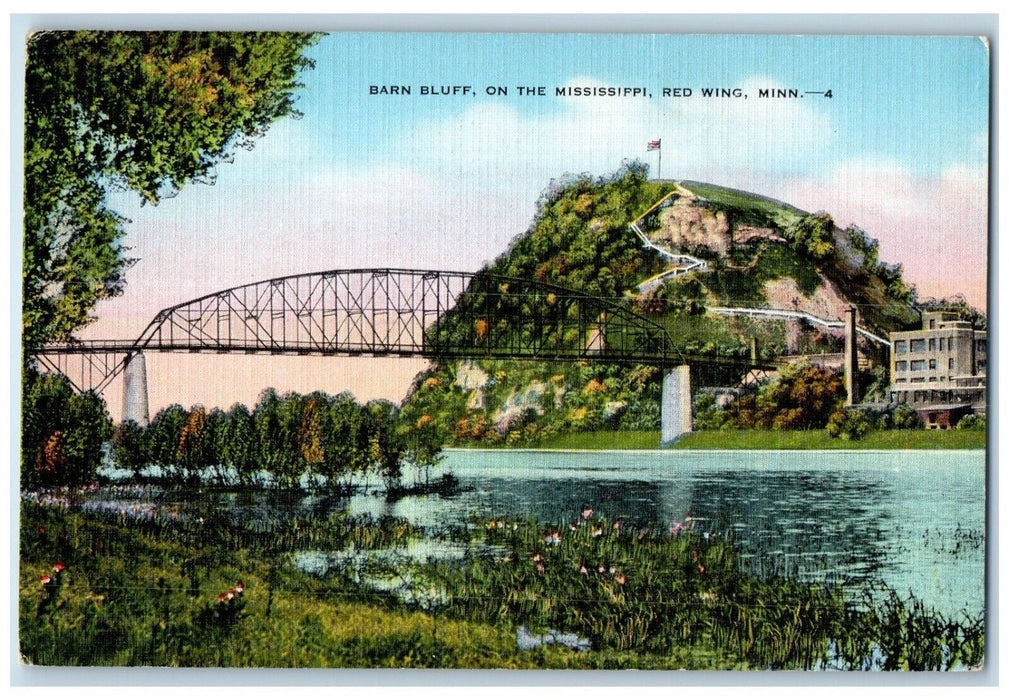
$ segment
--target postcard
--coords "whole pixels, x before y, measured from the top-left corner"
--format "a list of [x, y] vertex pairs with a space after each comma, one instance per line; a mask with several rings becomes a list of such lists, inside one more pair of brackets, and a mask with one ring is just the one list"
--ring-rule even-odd
[[986, 493], [990, 47], [985, 37], [705, 34], [286, 32], [59, 30], [25, 36], [18, 592], [19, 661], [30, 667], [332, 668], [981, 671], [986, 662]]

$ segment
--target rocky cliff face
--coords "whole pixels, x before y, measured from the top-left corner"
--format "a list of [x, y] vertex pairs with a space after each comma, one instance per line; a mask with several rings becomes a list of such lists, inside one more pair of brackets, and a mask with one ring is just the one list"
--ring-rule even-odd
[[706, 206], [693, 194], [682, 188], [670, 198], [670, 204], [662, 210], [659, 216], [660, 227], [649, 234], [649, 238], [657, 244], [674, 251], [687, 251], [702, 246], [721, 256], [727, 256], [732, 246], [732, 233], [730, 223], [726, 213]]
[[[649, 219], [646, 234], [652, 242], [673, 252], [705, 257], [714, 273], [698, 277], [705, 290], [704, 305], [753, 306], [801, 311], [827, 320], [839, 320], [852, 302], [864, 308], [861, 321], [883, 333], [914, 321], [905, 297], [908, 290], [900, 278], [900, 266], [889, 266], [876, 260], [877, 243], [858, 229], [841, 229], [825, 214], [811, 215], [774, 200], [702, 183], [680, 183]], [[803, 223], [813, 220], [822, 227], [809, 235]], [[730, 280], [727, 288], [720, 284], [733, 275], [750, 277], [750, 281]]]

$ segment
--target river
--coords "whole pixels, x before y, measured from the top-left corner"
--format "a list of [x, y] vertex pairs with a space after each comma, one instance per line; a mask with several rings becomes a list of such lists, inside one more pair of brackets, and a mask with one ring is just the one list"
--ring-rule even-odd
[[[744, 566], [757, 575], [785, 575], [805, 581], [859, 584], [883, 582], [905, 597], [911, 594], [948, 617], [964, 611], [975, 616], [984, 614], [985, 538], [985, 452], [977, 451], [675, 451], [566, 452], [515, 450], [449, 450], [430, 478], [452, 471], [461, 489], [452, 496], [427, 495], [409, 496], [390, 502], [373, 487], [348, 498], [266, 491], [205, 491], [200, 495], [170, 490], [151, 500], [151, 493], [137, 492], [130, 507], [149, 512], [166, 508], [191, 512], [212, 508], [239, 520], [282, 518], [308, 510], [317, 515], [346, 508], [352, 514], [400, 516], [432, 533], [472, 522], [473, 518], [535, 519], [545, 523], [576, 522], [584, 508], [591, 508], [596, 516], [666, 532], [677, 523], [692, 522], [694, 530], [715, 537], [731, 537], [742, 554]], [[91, 506], [110, 505], [109, 496], [97, 493]], [[113, 496], [118, 509], [126, 496]]]

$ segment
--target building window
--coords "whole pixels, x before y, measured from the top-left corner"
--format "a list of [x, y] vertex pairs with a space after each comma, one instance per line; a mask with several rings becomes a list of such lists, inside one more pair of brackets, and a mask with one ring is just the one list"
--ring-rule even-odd
[[929, 383], [930, 382], [934, 382], [936, 381], [936, 377], [934, 376], [932, 376], [928, 378]]
[[905, 378], [901, 377], [895, 380], [895, 383], [903, 383], [907, 381]]
[[910, 367], [911, 371], [921, 371], [925, 369], [925, 360], [911, 360]]
[[935, 319], [930, 319], [929, 322], [929, 329], [934, 329], [935, 327]]
[[895, 364], [895, 371], [902, 372], [908, 371], [907, 370], [908, 365], [907, 361], [897, 361]]
[[924, 352], [926, 347], [925, 344], [925, 339], [912, 339], [910, 342], [910, 351], [913, 353]]
[[976, 345], [978, 352], [986, 352], [987, 348], [986, 339], [979, 339]]
[[954, 339], [955, 338], [951, 337], [948, 340], [947, 347], [949, 351], [953, 351], [955, 348]]
[[929, 370], [936, 370], [937, 368], [937, 360], [935, 359], [930, 359], [928, 362], [929, 366]]
[[903, 340], [898, 340], [894, 342], [894, 349], [896, 353], [902, 354], [907, 353], [908, 350], [907, 341]]
[[939, 338], [939, 351], [944, 351], [945, 349], [945, 338]]
[[936, 345], [935, 338], [929, 338], [928, 341], [928, 350], [931, 351], [935, 351], [936, 347]]
[[955, 368], [955, 358], [949, 358], [948, 363], [948, 369], [952, 372]]

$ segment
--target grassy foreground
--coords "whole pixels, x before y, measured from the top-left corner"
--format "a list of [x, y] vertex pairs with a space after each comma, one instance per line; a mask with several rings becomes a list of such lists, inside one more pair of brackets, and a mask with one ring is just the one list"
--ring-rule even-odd
[[[982, 431], [956, 430], [947, 431], [901, 430], [872, 431], [861, 440], [853, 441], [830, 437], [826, 430], [795, 430], [726, 429], [703, 431], [687, 434], [672, 449], [695, 450], [902, 450], [943, 449], [986, 449], [986, 433]], [[540, 449], [582, 449], [586, 450], [655, 449], [659, 447], [660, 435], [658, 431], [596, 431], [598, 432], [569, 434], [535, 445]]]
[[354, 546], [364, 548], [401, 544], [414, 534], [401, 521], [361, 525], [340, 519], [336, 522], [293, 522], [265, 537], [259, 532], [207, 522], [205, 534], [177, 522], [88, 515], [62, 508], [25, 504], [22, 509], [19, 608], [19, 645], [22, 662], [34, 665], [313, 668], [495, 668], [499, 669], [746, 668], [742, 660], [730, 660], [706, 644], [672, 648], [660, 656], [613, 649], [585, 652], [554, 645], [519, 650], [515, 624], [472, 621], [452, 615], [437, 615], [350, 583], [343, 574], [323, 579], [296, 570], [287, 555], [301, 548]]
[[[84, 513], [69, 506], [22, 503], [19, 590], [19, 639], [22, 661], [30, 664], [225, 667], [340, 667], [742, 669], [790, 668], [915, 669], [978, 668], [984, 661], [984, 625], [980, 620], [947, 620], [891, 593], [870, 603], [854, 601], [842, 591], [781, 580], [761, 580], [743, 573], [731, 544], [678, 523], [671, 534], [629, 530], [584, 514], [565, 528], [494, 520], [447, 535], [491, 547], [493, 554], [434, 564], [343, 564], [314, 576], [294, 566], [293, 554], [308, 551], [375, 551], [415, 540], [419, 534], [402, 520], [355, 520], [343, 515], [294, 519], [264, 527], [262, 523], [234, 524], [223, 518], [188, 520], [170, 514], [138, 518], [122, 512]], [[402, 584], [407, 597], [360, 584], [365, 577], [379, 573]], [[554, 633], [576, 639], [576, 644], [523, 645], [521, 640]]]

